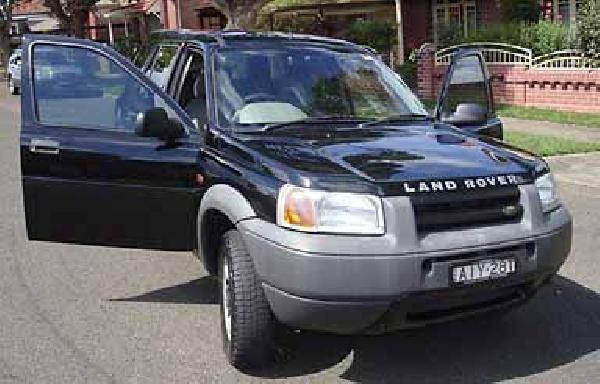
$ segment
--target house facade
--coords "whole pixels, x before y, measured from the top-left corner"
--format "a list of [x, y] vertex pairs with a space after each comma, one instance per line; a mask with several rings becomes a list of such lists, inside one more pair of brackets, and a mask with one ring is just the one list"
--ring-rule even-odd
[[[340, 25], [347, 24], [357, 19], [381, 20], [401, 24], [403, 51], [409, 51], [419, 47], [425, 42], [437, 42], [442, 29], [451, 25], [458, 26], [457, 30], [465, 36], [483, 26], [502, 22], [503, 11], [501, 0], [403, 0], [399, 1], [393, 0], [342, 0], [334, 3], [328, 2], [316, 3], [283, 7], [275, 7], [270, 10], [271, 23], [275, 27], [280, 24], [279, 20], [287, 18], [293, 20], [308, 19], [312, 18], [315, 23], [330, 24], [335, 26], [332, 31], [325, 27], [321, 30], [327, 34], [336, 35], [343, 38], [343, 30]], [[537, 0], [542, 17], [546, 19], [570, 24], [575, 22], [577, 13], [583, 2], [582, 0]], [[398, 18], [398, 7], [401, 11]]]
[[18, 37], [25, 33], [33, 32], [34, 33], [60, 33], [61, 29], [58, 20], [51, 14], [49, 9], [43, 4], [44, 0], [20, 0], [15, 6], [13, 10], [12, 16], [11, 35]]
[[[264, 10], [272, 30], [291, 20], [290, 30], [294, 30], [294, 23], [307, 32], [344, 38], [346, 27], [357, 19], [379, 20], [401, 25], [398, 52], [409, 52], [427, 42], [436, 42], [441, 32], [449, 25], [457, 26], [460, 33], [467, 35], [482, 26], [501, 22], [503, 0], [339, 0], [334, 2], [322, 0], [307, 0], [292, 6], [280, 6], [276, 0]], [[202, 30], [218, 30], [225, 27], [227, 19], [214, 5], [212, 0], [100, 0], [90, 13], [88, 24], [89, 38], [109, 42], [137, 35], [141, 41], [155, 28]], [[19, 35], [23, 30], [37, 32], [60, 32], [59, 24], [43, 4], [43, 0], [21, 0], [14, 11], [14, 32]], [[541, 16], [546, 19], [570, 24], [575, 22], [577, 13], [584, 0], [533, 0], [539, 2]]]
[[162, 3], [161, 23], [163, 27], [168, 29], [181, 28], [195, 30], [218, 30], [224, 28], [227, 21], [224, 15], [214, 7], [212, 0], [160, 0]]

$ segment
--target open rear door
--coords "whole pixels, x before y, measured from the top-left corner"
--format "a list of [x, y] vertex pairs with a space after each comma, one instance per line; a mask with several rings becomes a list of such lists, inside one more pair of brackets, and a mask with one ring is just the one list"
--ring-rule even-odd
[[483, 56], [478, 51], [470, 50], [458, 51], [453, 57], [445, 77], [435, 113], [435, 117], [439, 121], [453, 125], [473, 133], [499, 139], [503, 138], [503, 125], [496, 115], [490, 79]]

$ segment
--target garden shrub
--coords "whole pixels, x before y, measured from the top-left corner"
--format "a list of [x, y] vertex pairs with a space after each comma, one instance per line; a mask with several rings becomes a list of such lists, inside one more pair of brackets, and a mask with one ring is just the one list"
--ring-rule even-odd
[[418, 72], [417, 74], [418, 67], [418, 63], [414, 60], [406, 60], [404, 64], [398, 65], [394, 68], [395, 72], [399, 74], [404, 81], [411, 89], [416, 90], [418, 83]]
[[472, 33], [467, 37], [462, 37], [460, 29], [453, 32], [448, 32], [448, 36], [439, 35], [439, 47], [445, 47], [466, 42], [493, 42], [510, 44], [532, 49], [534, 55], [541, 55], [560, 50], [575, 48], [577, 47], [577, 42], [575, 31], [564, 24], [542, 20], [535, 23], [515, 22], [491, 25], [483, 27]]
[[141, 41], [137, 38], [131, 36], [127, 38], [122, 38], [115, 41], [113, 48], [120, 53], [126, 57], [130, 59], [134, 58], [137, 51], [141, 45]]
[[548, 21], [539, 21], [538, 23], [522, 25], [520, 31], [521, 34], [520, 45], [524, 47], [532, 49], [534, 55], [542, 55], [561, 50], [577, 48], [575, 31], [566, 24]]
[[578, 28], [578, 47], [589, 56], [597, 60], [600, 60], [600, 0], [587, 0], [583, 5], [579, 14], [577, 26]]
[[348, 38], [356, 43], [370, 47], [381, 53], [385, 53], [390, 52], [396, 43], [397, 39], [396, 27], [394, 23], [388, 22], [384, 22], [377, 20], [357, 20], [351, 24], [347, 32]]

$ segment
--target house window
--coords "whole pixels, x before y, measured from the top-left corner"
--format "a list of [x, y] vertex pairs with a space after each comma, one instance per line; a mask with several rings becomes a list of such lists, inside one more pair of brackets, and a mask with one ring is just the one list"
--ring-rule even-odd
[[477, 26], [477, 14], [476, 1], [439, 0], [435, 0], [433, 7], [433, 30], [435, 43], [437, 42], [440, 31], [445, 27], [456, 26], [465, 37], [476, 30]]
[[582, 0], [551, 0], [551, 20], [558, 22], [562, 22], [567, 24], [571, 24], [576, 22], [578, 9], [580, 9], [584, 1]]

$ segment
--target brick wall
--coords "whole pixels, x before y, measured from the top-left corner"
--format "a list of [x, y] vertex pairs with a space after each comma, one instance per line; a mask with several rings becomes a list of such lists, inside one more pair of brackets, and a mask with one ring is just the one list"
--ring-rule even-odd
[[[490, 65], [489, 70], [492, 81], [494, 96], [496, 103], [547, 108], [567, 111], [590, 112], [600, 113], [600, 69], [591, 70], [529, 69], [522, 65]], [[420, 97], [427, 99], [435, 99], [438, 95], [447, 67], [434, 65], [434, 49], [424, 49], [419, 57], [418, 74], [418, 93]]]

